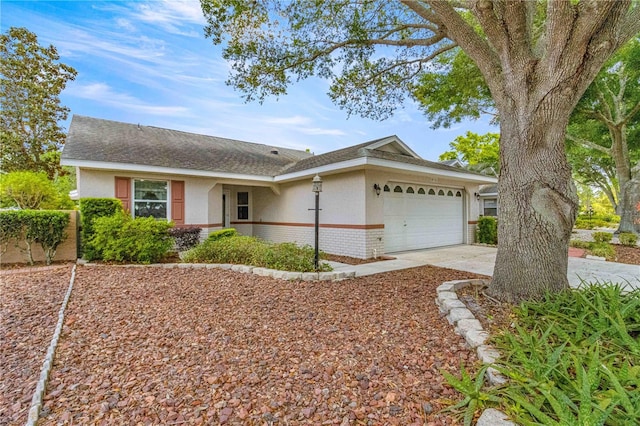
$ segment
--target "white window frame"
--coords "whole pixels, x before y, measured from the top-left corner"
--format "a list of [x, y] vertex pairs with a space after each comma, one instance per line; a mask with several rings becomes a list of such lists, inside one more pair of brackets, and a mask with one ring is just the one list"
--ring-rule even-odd
[[[241, 221], [250, 221], [251, 219], [251, 212], [250, 208], [251, 202], [251, 195], [250, 191], [246, 190], [242, 190], [244, 191], [236, 191], [236, 220]], [[247, 195], [247, 203], [245, 204], [240, 204], [238, 199], [240, 193], [246, 193]], [[241, 207], [246, 207], [247, 211], [247, 217], [241, 219], [239, 213], [239, 211]]]
[[[136, 202], [150, 202], [165, 203], [165, 209], [166, 217], [162, 218], [155, 218], [159, 220], [164, 220], [171, 221], [170, 202], [171, 198], [170, 187], [170, 180], [162, 179], [133, 178], [132, 178], [131, 180], [132, 184], [132, 208], [131, 214], [133, 218], [140, 217], [149, 217], [147, 216], [136, 216]], [[146, 181], [161, 182], [165, 183], [166, 193], [166, 200], [154, 200], [142, 199], [136, 198], [136, 182]]]

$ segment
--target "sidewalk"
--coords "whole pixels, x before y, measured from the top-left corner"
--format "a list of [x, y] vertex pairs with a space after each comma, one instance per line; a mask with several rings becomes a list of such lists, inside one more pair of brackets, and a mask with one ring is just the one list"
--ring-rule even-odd
[[[427, 265], [432, 265], [488, 275], [492, 275], [496, 256], [496, 248], [492, 247], [469, 245], [460, 245], [447, 247], [399, 253], [392, 254], [396, 259], [358, 265], [347, 265], [334, 262], [330, 262], [336, 271], [356, 271], [356, 277]], [[620, 283], [631, 288], [640, 288], [640, 266], [579, 258], [570, 257], [568, 267], [568, 279], [571, 286], [576, 287], [580, 284], [581, 279], [586, 281], [615, 282]]]

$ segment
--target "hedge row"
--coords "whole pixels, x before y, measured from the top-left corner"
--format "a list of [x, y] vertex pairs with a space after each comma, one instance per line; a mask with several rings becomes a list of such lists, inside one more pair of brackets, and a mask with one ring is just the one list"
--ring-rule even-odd
[[479, 243], [496, 245], [498, 241], [497, 234], [497, 218], [490, 216], [481, 216], [478, 221], [477, 228], [477, 239]]
[[15, 211], [0, 211], [0, 244], [2, 253], [6, 252], [9, 243], [13, 241], [18, 249], [25, 254], [27, 261], [30, 265], [34, 265], [33, 254], [34, 243], [40, 245], [44, 251], [46, 264], [50, 264], [55, 256], [58, 246], [66, 239], [67, 235], [65, 231], [70, 221], [69, 212], [41, 210], [17, 210]]
[[100, 249], [95, 246], [92, 241], [94, 234], [94, 220], [100, 217], [108, 217], [120, 212], [124, 211], [120, 200], [113, 198], [82, 198], [80, 201], [81, 223], [81, 248], [82, 256], [87, 260], [93, 260], [102, 258]]

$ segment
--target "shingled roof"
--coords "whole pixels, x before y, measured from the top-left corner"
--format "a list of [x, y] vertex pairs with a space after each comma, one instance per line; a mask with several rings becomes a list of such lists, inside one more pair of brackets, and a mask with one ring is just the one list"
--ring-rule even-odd
[[308, 152], [278, 147], [275, 155], [273, 146], [178, 131], [150, 126], [138, 125], [74, 115], [62, 154], [62, 160], [79, 160], [110, 163], [122, 163], [173, 168], [265, 176], [276, 176], [282, 169], [313, 155]]
[[428, 168], [486, 177], [487, 176], [443, 164], [422, 159], [396, 136], [389, 136], [319, 155], [313, 155], [308, 152], [191, 133], [162, 128], [132, 124], [74, 115], [62, 154], [62, 160], [69, 164], [88, 166], [92, 163], [112, 164], [116, 163], [179, 169], [273, 177], [310, 170], [315, 168], [363, 158], [375, 158], [403, 164], [410, 164]]
[[280, 174], [294, 173], [327, 165], [366, 157], [386, 160], [395, 162], [415, 165], [435, 169], [446, 171], [462, 172], [468, 174], [480, 176], [486, 176], [479, 173], [470, 172], [466, 170], [462, 170], [458, 167], [451, 166], [437, 162], [429, 161], [412, 155], [386, 151], [374, 148], [380, 142], [386, 140], [392, 141], [395, 140], [400, 141], [396, 136], [389, 136], [323, 154], [317, 155], [301, 160], [290, 166], [282, 170]]

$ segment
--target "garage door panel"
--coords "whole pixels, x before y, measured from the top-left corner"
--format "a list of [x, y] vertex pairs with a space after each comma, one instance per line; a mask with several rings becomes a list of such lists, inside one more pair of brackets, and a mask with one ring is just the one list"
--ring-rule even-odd
[[[462, 197], [399, 193], [385, 193], [384, 207], [385, 225], [385, 251], [389, 252], [427, 248], [463, 243], [463, 206]], [[445, 195], [450, 189], [448, 188], [443, 188]], [[451, 189], [455, 193], [460, 190]]]

